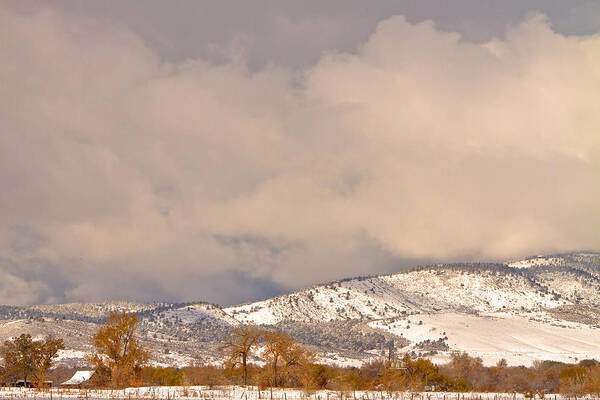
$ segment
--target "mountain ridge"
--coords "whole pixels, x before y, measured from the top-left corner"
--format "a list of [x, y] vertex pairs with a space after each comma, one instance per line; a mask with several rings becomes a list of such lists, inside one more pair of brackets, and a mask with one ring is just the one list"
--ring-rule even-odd
[[504, 263], [461, 263], [426, 265], [395, 273], [341, 279], [264, 300], [225, 307], [203, 302], [171, 303], [159, 302], [155, 303], [117, 302], [22, 306], [0, 306], [0, 338], [5, 339], [23, 330], [39, 335], [46, 331], [57, 336], [65, 334], [72, 354], [64, 353], [63, 362], [82, 362], [82, 354], [90, 351], [90, 336], [109, 311], [137, 311], [140, 318], [140, 337], [153, 351], [153, 362], [162, 365], [183, 365], [199, 359], [208, 363], [219, 363], [218, 343], [236, 326], [249, 323], [285, 331], [317, 353], [321, 362], [357, 365], [381, 354], [384, 348], [393, 346], [398, 352], [427, 357], [442, 362], [454, 351], [466, 351], [491, 364], [502, 357], [513, 363], [530, 363], [537, 359], [552, 359], [560, 361], [600, 357], [600, 252], [577, 252], [532, 257]]

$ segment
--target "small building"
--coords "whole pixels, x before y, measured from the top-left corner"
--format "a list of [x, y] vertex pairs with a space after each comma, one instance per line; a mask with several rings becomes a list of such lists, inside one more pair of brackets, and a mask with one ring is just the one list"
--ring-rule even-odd
[[94, 374], [94, 371], [90, 370], [79, 370], [81, 371], [76, 371], [74, 375], [68, 380], [59, 385], [64, 388], [80, 388], [86, 384]]

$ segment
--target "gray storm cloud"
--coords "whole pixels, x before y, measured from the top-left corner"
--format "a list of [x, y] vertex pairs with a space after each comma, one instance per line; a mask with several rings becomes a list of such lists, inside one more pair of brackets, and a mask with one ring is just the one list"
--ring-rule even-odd
[[389, 271], [420, 261], [499, 260], [539, 253], [600, 248], [600, 35], [568, 36], [555, 32], [543, 15], [533, 15], [486, 43], [473, 42], [437, 28], [432, 22], [410, 23], [399, 15], [382, 21], [368, 39], [351, 52], [325, 51], [316, 64], [299, 69], [272, 64], [254, 71], [240, 54], [217, 64], [201, 59], [166, 61], [134, 31], [102, 20], [68, 17], [48, 9], [24, 12], [0, 10], [0, 183], [0, 270], [3, 276], [0, 304], [112, 299], [242, 301], [334, 278]]

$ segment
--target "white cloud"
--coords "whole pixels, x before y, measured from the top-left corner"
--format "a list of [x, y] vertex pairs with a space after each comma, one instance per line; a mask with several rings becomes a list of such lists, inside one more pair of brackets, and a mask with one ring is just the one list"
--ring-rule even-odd
[[[273, 65], [252, 73], [241, 59], [216, 66], [199, 59], [169, 64], [132, 32], [105, 22], [72, 18], [45, 9], [27, 13], [0, 11], [0, 119], [0, 181], [4, 189], [0, 201], [0, 253], [24, 271], [51, 265], [63, 274], [42, 297], [14, 297], [16, 302], [57, 299], [82, 300], [121, 297], [150, 299], [154, 296], [227, 302], [239, 298], [211, 284], [238, 272], [265, 291], [265, 281], [290, 288], [344, 276], [385, 271], [398, 260], [500, 259], [545, 252], [599, 247], [600, 105], [600, 36], [566, 36], [553, 32], [543, 17], [535, 15], [508, 30], [505, 36], [483, 44], [471, 43], [452, 33], [440, 32], [433, 23], [410, 24], [402, 16], [387, 19], [355, 53], [329, 53], [300, 73]], [[24, 246], [18, 245], [24, 230], [42, 238]]]

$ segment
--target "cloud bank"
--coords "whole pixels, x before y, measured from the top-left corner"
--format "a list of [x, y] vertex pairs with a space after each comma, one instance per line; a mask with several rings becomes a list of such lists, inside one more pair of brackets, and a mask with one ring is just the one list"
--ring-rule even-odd
[[153, 300], [205, 300], [222, 303], [245, 301], [334, 278], [389, 271], [423, 261], [500, 260], [541, 253], [600, 248], [600, 35], [568, 36], [556, 33], [542, 15], [532, 15], [490, 42], [476, 43], [439, 29], [431, 22], [412, 24], [399, 15], [380, 22], [368, 39], [351, 52], [325, 52], [316, 64], [297, 70], [274, 64], [253, 71], [242, 54], [231, 52], [227, 62], [214, 63], [201, 59], [166, 61], [134, 32], [105, 20], [67, 17], [44, 7], [20, 11], [0, 9], [0, 184], [0, 270], [2, 274], [1, 304], [118, 299]]

